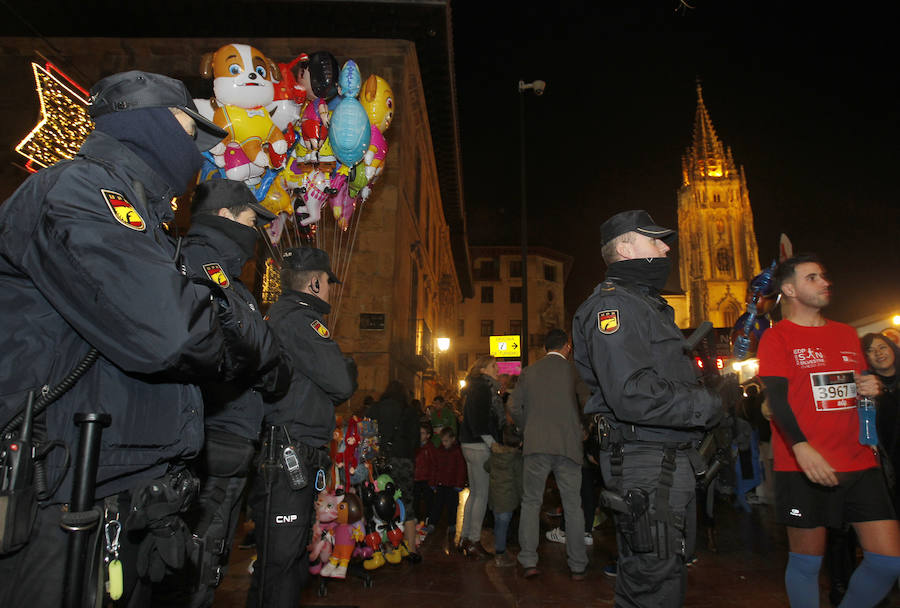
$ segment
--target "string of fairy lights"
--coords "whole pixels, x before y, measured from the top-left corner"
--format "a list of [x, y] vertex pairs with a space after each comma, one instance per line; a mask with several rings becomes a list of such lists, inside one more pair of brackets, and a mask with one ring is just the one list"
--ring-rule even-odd
[[88, 114], [89, 93], [48, 62], [44, 65], [32, 63], [37, 93], [40, 105], [40, 121], [24, 139], [15, 147], [15, 151], [28, 159], [26, 166], [31, 172], [51, 165], [61, 160], [74, 157], [81, 145], [95, 126]]

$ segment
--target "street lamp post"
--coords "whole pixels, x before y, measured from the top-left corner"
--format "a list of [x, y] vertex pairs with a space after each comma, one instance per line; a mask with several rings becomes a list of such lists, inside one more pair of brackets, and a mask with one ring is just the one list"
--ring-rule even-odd
[[527, 366], [529, 361], [528, 307], [527, 268], [527, 215], [526, 192], [526, 162], [525, 129], [525, 91], [530, 90], [534, 91], [535, 95], [540, 96], [545, 92], [546, 82], [541, 80], [536, 80], [526, 84], [522, 79], [518, 83], [518, 90], [520, 94], [520, 154], [521, 220], [522, 308], [522, 367]]

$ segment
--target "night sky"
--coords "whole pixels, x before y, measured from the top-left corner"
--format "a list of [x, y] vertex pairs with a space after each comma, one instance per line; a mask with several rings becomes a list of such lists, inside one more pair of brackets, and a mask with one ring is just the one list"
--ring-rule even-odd
[[676, 227], [677, 190], [681, 182], [681, 156], [692, 141], [697, 77], [702, 81], [704, 99], [718, 135], [746, 172], [762, 266], [774, 259], [781, 231], [789, 235], [796, 251], [815, 251], [823, 257], [835, 284], [829, 317], [848, 322], [877, 313], [900, 312], [900, 215], [898, 211], [898, 106], [897, 35], [886, 28], [894, 16], [859, 5], [835, 11], [830, 3], [691, 1], [695, 9], [677, 10], [679, 1], [564, 2], [536, 5], [521, 3], [456, 2], [452, 5], [465, 193], [471, 244], [519, 244], [519, 80], [543, 79], [549, 84], [542, 98], [526, 95], [527, 194], [530, 244], [550, 246], [576, 258], [565, 297], [570, 314], [606, 272], [598, 247], [599, 226], [610, 214], [629, 208], [646, 208], [660, 224]]

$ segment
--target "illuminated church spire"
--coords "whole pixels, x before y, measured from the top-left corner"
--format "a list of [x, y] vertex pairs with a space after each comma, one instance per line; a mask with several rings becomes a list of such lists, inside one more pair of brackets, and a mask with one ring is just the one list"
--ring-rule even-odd
[[697, 107], [693, 129], [693, 140], [682, 158], [682, 185], [678, 193], [679, 251], [680, 283], [685, 293], [685, 309], [680, 320], [684, 326], [697, 327], [703, 320], [710, 320], [718, 327], [731, 327], [744, 309], [745, 295], [749, 282], [759, 271], [758, 253], [749, 194], [743, 169], [735, 164], [730, 148], [723, 145], [717, 135], [704, 102], [702, 86], [697, 82]]
[[717, 136], [703, 99], [701, 84], [699, 78], [696, 85], [697, 97], [697, 108], [695, 116], [693, 132], [693, 145], [686, 150], [685, 155], [682, 159], [683, 185], [688, 185], [700, 177], [710, 178], [729, 177], [737, 174], [730, 147], [726, 149]]

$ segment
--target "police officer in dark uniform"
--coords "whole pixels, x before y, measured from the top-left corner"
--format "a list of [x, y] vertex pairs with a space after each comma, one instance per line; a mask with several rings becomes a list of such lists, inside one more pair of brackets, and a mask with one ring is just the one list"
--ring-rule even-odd
[[316, 491], [324, 488], [326, 471], [330, 464], [327, 447], [335, 427], [334, 408], [351, 397], [356, 387], [356, 367], [351, 358], [344, 357], [323, 319], [332, 310], [329, 303], [330, 285], [340, 282], [331, 270], [327, 252], [314, 248], [288, 249], [283, 255], [281, 280], [282, 294], [269, 310], [268, 318], [284, 347], [294, 371], [288, 394], [277, 402], [265, 418], [266, 438], [263, 453], [267, 460], [274, 461], [279, 465], [272, 476], [267, 468], [255, 478], [249, 501], [256, 525], [257, 558], [247, 602], [248, 607], [296, 608], [308, 577], [307, 547]]
[[[264, 399], [271, 401], [283, 396], [290, 382], [290, 367], [285, 364], [258, 378], [246, 377], [227, 382], [215, 381], [201, 384], [205, 410], [205, 441], [202, 456], [196, 463], [196, 471], [201, 481], [199, 498], [185, 518], [192, 532], [191, 567], [185, 570], [181, 586], [165, 580], [161, 587], [170, 587], [169, 598], [173, 605], [195, 608], [212, 605], [215, 588], [224, 576], [239, 516], [242, 496], [259, 439], [264, 412]], [[204, 277], [235, 293], [234, 304], [247, 309], [245, 317], [263, 332], [269, 331], [253, 295], [239, 278], [245, 263], [255, 255], [257, 239], [261, 233], [255, 228], [275, 220], [275, 215], [261, 205], [244, 182], [220, 179], [200, 183], [194, 191], [192, 203], [192, 223], [182, 248], [182, 260], [189, 274]]]
[[601, 226], [602, 255], [608, 266], [607, 277], [578, 309], [572, 323], [576, 366], [593, 393], [584, 412], [600, 414], [601, 468], [612, 494], [619, 551], [615, 606], [652, 608], [682, 606], [686, 585], [685, 557], [692, 554], [696, 532], [695, 477], [690, 458], [705, 426], [714, 424], [722, 414], [720, 397], [698, 383], [689, 357], [684, 351], [685, 341], [673, 318], [673, 310], [660, 295], [669, 274], [670, 262], [666, 255], [676, 232], [657, 226], [645, 211], [633, 210], [616, 214]]
[[[36, 477], [35, 488], [41, 502], [27, 545], [0, 558], [0, 606], [61, 606], [66, 566], [66, 535], [59, 523], [66, 520], [74, 474], [69, 455], [75, 456], [79, 432], [72, 418], [79, 412], [109, 413], [112, 424], [103, 431], [95, 493], [103, 515], [88, 546], [102, 548], [93, 538], [109, 536], [124, 573], [125, 599], [139, 596], [135, 581], [183, 564], [186, 536], [178, 511], [189, 502], [192, 478], [183, 475], [184, 462], [198, 455], [203, 441], [203, 406], [198, 381], [254, 375], [276, 365], [281, 355], [274, 340], [247, 327], [227, 293], [207, 281], [193, 282], [176, 267], [176, 246], [162, 226], [173, 219], [172, 198], [185, 192], [202, 162], [201, 152], [215, 145], [225, 133], [200, 115], [182, 82], [156, 74], [134, 71], [106, 77], [93, 87], [89, 111], [97, 126], [72, 160], [63, 161], [28, 178], [0, 209], [0, 416], [7, 438], [19, 432], [14, 421], [32, 391], [39, 398], [57, 396], [34, 421], [39, 454], [51, 450], [40, 462], [45, 475]], [[72, 385], [61, 397], [55, 390], [66, 378]], [[97, 571], [98, 550], [86, 571]]]

